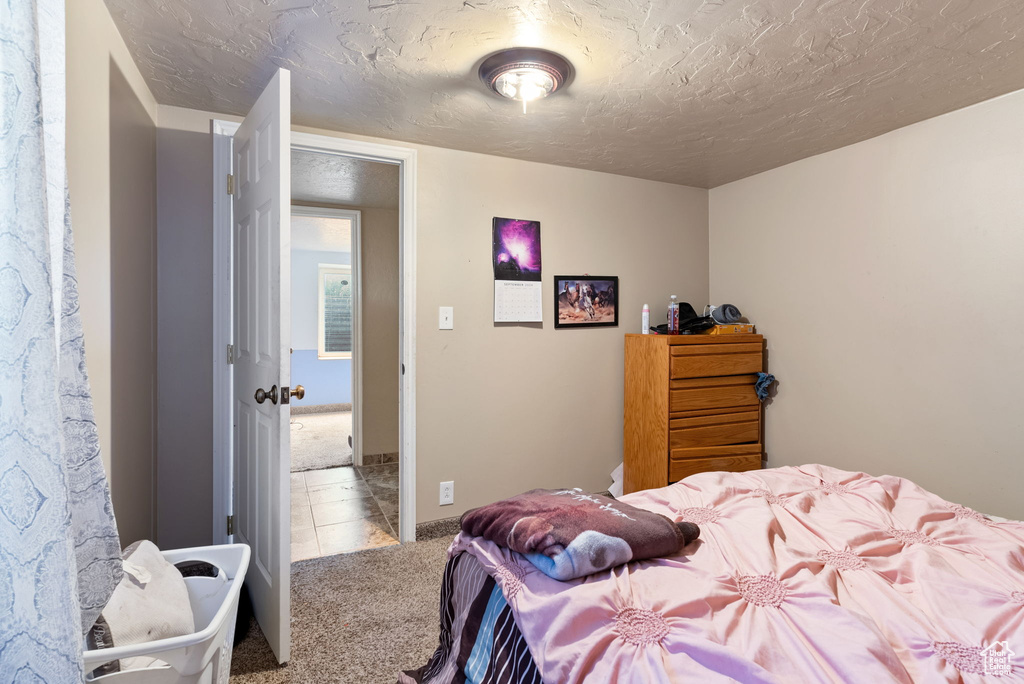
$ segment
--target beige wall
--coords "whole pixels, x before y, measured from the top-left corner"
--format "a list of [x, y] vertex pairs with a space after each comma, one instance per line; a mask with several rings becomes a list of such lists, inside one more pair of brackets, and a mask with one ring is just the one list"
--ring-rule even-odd
[[363, 402], [361, 408], [363, 454], [379, 454], [399, 452], [399, 214], [397, 210], [374, 208], [361, 208], [361, 242], [362, 362]]
[[112, 503], [124, 545], [136, 540], [154, 538], [156, 428], [155, 409], [156, 385], [156, 126], [116, 64], [110, 61], [110, 220], [111, 286], [110, 293], [112, 366], [110, 379], [112, 420], [110, 471]]
[[[465, 510], [533, 487], [575, 486], [597, 491], [610, 485], [609, 473], [621, 459], [623, 333], [639, 329], [641, 305], [650, 303], [656, 320], [669, 293], [696, 304], [707, 300], [707, 191], [612, 175], [411, 144], [418, 152], [417, 522], [458, 515]], [[542, 223], [544, 286], [544, 326], [496, 326], [492, 321], [493, 282], [490, 261], [490, 225], [494, 215], [533, 219]], [[589, 330], [553, 330], [552, 276], [584, 273], [620, 276], [621, 327]], [[160, 106], [160, 127], [205, 136], [213, 114]], [[181, 454], [178, 466], [203, 479], [212, 467], [206, 441]], [[161, 186], [160, 230], [175, 223], [174, 208], [192, 201], [187, 191], [174, 198]], [[209, 178], [209, 160], [196, 155], [187, 171], [188, 159], [179, 158], [178, 172]], [[438, 507], [438, 487], [441, 480], [455, 480], [455, 506]], [[454, 331], [436, 330], [440, 305], [454, 306]], [[174, 340], [161, 337], [161, 355], [169, 344], [191, 344], [188, 339], [208, 332], [181, 328]], [[195, 403], [204, 410], [210, 408], [207, 379], [196, 377]], [[337, 136], [343, 134], [298, 127], [301, 131]], [[190, 230], [213, 231], [211, 222]], [[195, 533], [208, 535], [208, 525]]]
[[[157, 106], [101, 0], [79, 0], [67, 3], [67, 153], [68, 177], [87, 360], [103, 460], [110, 482], [116, 511], [127, 538], [144, 530], [126, 519], [145, 506], [126, 489], [145, 485], [147, 461], [153, 452], [135, 453], [135, 445], [145, 445], [146, 439], [137, 426], [129, 424], [139, 416], [116, 420], [114, 410], [115, 287], [120, 277], [143, 284], [147, 275], [118, 270], [119, 245], [115, 244], [112, 223], [120, 209], [122, 218], [146, 210], [138, 204], [147, 200], [114, 188], [112, 174], [141, 160], [127, 149], [119, 170], [112, 167], [111, 146], [111, 129], [120, 115], [134, 127], [125, 134], [146, 136], [146, 116], [150, 127], [155, 125]], [[134, 244], [127, 251], [146, 252], [146, 244]], [[151, 398], [140, 397], [140, 417]], [[112, 196], [125, 202], [112, 208]], [[145, 145], [137, 152], [144, 157], [148, 152]], [[124, 81], [111, 82], [120, 73]], [[129, 91], [138, 101], [130, 104]], [[148, 187], [148, 180], [139, 179], [143, 187]], [[131, 464], [138, 458], [139, 469]], [[130, 506], [122, 495], [130, 496]]]
[[[642, 304], [651, 304], [654, 323], [670, 293], [697, 304], [707, 299], [707, 191], [586, 171], [426, 147], [420, 152], [418, 181], [417, 512], [419, 522], [444, 517], [535, 487], [575, 486], [600, 492], [611, 484], [609, 473], [622, 459], [624, 332], [639, 332]], [[541, 221], [544, 326], [493, 324], [493, 274], [490, 260], [491, 224], [495, 215]], [[620, 276], [620, 327], [584, 330], [554, 330], [553, 276], [584, 273]], [[454, 305], [454, 331], [436, 330], [439, 305]], [[438, 507], [439, 481], [455, 481], [455, 506]]]
[[718, 188], [710, 192], [710, 290], [713, 301], [735, 303], [767, 335], [770, 369], [779, 379], [778, 395], [765, 413], [769, 466], [819, 462], [847, 469], [904, 476], [949, 499], [997, 515], [1024, 519], [1020, 486], [1024, 479], [1024, 322], [1021, 305], [1024, 280], [1024, 90]]

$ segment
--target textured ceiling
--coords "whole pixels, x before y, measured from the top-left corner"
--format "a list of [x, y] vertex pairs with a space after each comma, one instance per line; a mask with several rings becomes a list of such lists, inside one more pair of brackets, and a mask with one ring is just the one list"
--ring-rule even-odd
[[356, 207], [397, 209], [399, 202], [399, 174], [397, 165], [355, 159], [338, 155], [293, 150], [291, 155], [292, 191], [292, 200], [301, 203], [316, 203], [339, 204]]
[[[159, 103], [237, 114], [246, 112], [277, 66], [292, 70], [293, 118], [297, 124], [590, 169], [708, 188], [1024, 87], [1024, 0], [516, 0], [106, 0], [108, 7]], [[576, 67], [576, 80], [563, 92], [533, 106], [528, 112], [485, 91], [474, 71], [488, 53], [511, 46], [545, 47], [564, 54]]]

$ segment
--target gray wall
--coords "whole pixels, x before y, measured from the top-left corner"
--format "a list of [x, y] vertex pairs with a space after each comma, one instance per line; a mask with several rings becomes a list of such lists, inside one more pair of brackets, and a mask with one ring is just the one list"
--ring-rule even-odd
[[123, 546], [139, 539], [152, 539], [155, 531], [155, 464], [156, 330], [157, 314], [156, 291], [156, 126], [115, 62], [110, 60], [110, 258], [111, 354], [114, 361], [111, 367], [111, 436], [110, 477], [112, 501]]
[[158, 449], [158, 538], [163, 549], [211, 543], [212, 515], [212, 224], [213, 208], [212, 185], [212, 144], [210, 135], [162, 128], [157, 131], [158, 195], [157, 203], [159, 340], [158, 366], [161, 382], [158, 405], [159, 430]]

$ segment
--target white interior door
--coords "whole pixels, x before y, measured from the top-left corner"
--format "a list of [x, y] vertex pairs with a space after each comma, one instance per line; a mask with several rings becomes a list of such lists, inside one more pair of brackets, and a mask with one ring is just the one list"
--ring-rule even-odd
[[234, 531], [236, 539], [251, 546], [251, 563], [246, 580], [256, 617], [279, 662], [287, 662], [290, 655], [290, 536], [289, 419], [290, 267], [290, 71], [279, 69], [234, 135], [232, 158], [235, 189], [233, 199], [233, 243], [235, 252], [234, 307], [235, 364], [234, 369]]

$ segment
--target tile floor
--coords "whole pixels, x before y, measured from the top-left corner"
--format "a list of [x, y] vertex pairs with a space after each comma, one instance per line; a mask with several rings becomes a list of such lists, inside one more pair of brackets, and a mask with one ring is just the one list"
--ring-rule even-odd
[[398, 463], [376, 463], [357, 467], [349, 466], [295, 473], [291, 473], [291, 554], [294, 561], [398, 544]]

